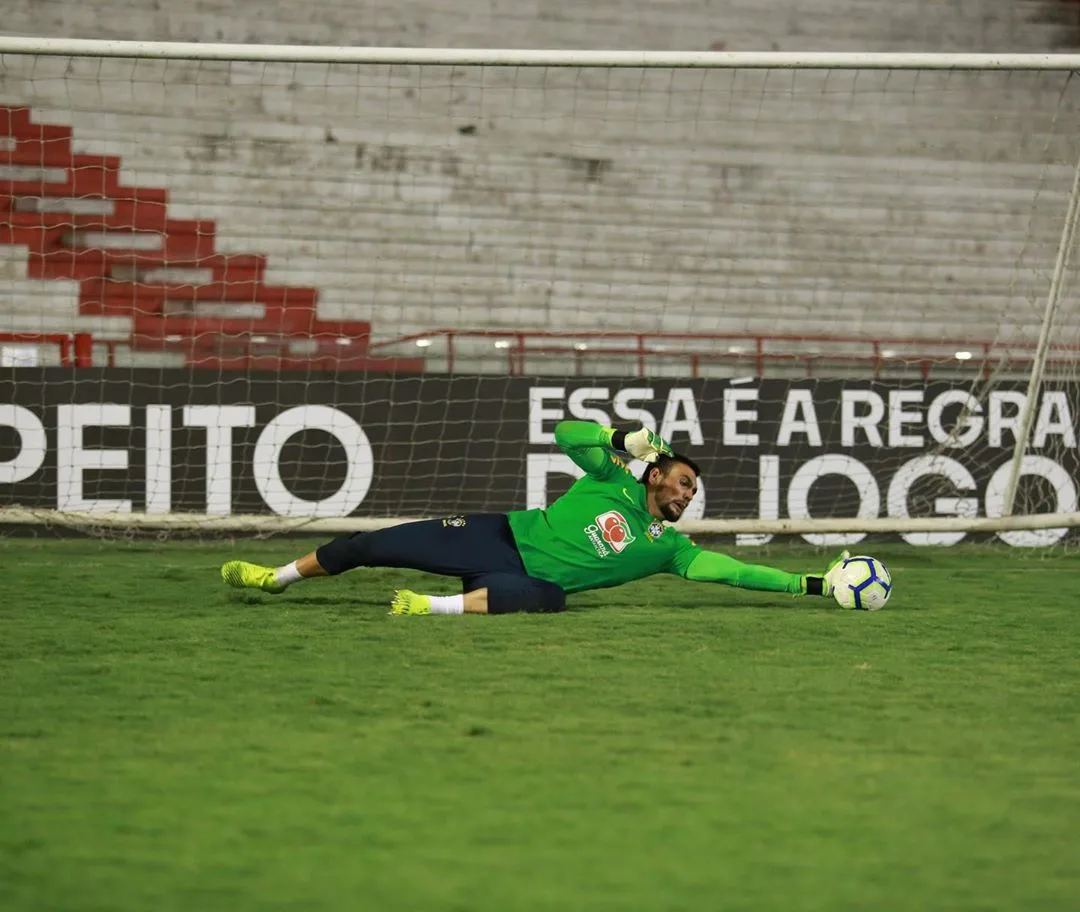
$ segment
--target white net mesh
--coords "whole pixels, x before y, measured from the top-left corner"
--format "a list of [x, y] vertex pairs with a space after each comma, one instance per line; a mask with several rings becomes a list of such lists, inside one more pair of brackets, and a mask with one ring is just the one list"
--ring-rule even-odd
[[[705, 467], [712, 492], [697, 513], [710, 518], [993, 515], [1051, 285], [1080, 144], [1080, 93], [1067, 71], [713, 69], [333, 64], [4, 55], [0, 62], [0, 330], [12, 406], [0, 418], [0, 503], [75, 511], [379, 517], [533, 506], [559, 490], [549, 432], [558, 415], [655, 424]], [[1075, 512], [1077, 377], [1080, 324], [1072, 264], [1065, 272], [1047, 369], [1016, 513]], [[37, 344], [25, 334], [91, 334], [95, 370], [40, 371], [77, 358], [52, 339]], [[43, 429], [40, 466], [30, 452], [37, 425]]]

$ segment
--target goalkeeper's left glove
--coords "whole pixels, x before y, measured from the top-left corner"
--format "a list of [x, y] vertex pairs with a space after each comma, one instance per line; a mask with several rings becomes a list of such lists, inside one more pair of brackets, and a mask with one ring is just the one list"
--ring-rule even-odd
[[844, 563], [850, 556], [850, 552], [845, 550], [830, 564], [826, 572], [820, 576], [810, 574], [801, 577], [801, 587], [803, 595], [820, 595], [826, 597], [832, 595], [835, 588], [835, 579]]
[[650, 463], [655, 462], [662, 455], [672, 456], [673, 452], [671, 447], [661, 436], [643, 426], [640, 430], [625, 434], [625, 451], [634, 458]]
[[824, 595], [831, 595], [835, 587], [835, 579], [842, 568], [846, 560], [851, 556], [849, 550], [845, 550], [829, 565], [828, 569], [824, 575], [825, 587]]

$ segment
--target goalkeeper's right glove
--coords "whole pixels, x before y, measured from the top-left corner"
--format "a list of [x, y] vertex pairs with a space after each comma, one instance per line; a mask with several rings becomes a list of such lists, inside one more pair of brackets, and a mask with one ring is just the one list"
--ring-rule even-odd
[[640, 430], [625, 434], [625, 451], [634, 458], [650, 463], [655, 462], [662, 455], [672, 456], [673, 452], [671, 447], [662, 437], [643, 426]]

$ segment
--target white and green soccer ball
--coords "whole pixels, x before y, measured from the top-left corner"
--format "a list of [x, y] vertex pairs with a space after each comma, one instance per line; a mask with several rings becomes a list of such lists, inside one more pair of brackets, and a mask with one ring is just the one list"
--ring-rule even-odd
[[846, 558], [833, 577], [833, 595], [840, 607], [850, 609], [873, 611], [883, 608], [889, 599], [892, 589], [892, 582], [889, 572], [882, 562], [870, 556], [859, 555]]

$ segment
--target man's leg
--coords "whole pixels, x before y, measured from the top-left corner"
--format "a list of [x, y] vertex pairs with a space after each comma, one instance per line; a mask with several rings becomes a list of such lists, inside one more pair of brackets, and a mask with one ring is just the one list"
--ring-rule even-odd
[[450, 596], [442, 596], [428, 595], [405, 589], [395, 591], [391, 603], [391, 614], [396, 615], [459, 614], [489, 614], [489, 595], [487, 587]]
[[256, 588], [271, 592], [281, 592], [289, 585], [302, 579], [336, 575], [358, 567], [393, 567], [463, 577], [490, 571], [524, 571], [505, 514], [482, 514], [474, 516], [460, 516], [402, 524], [371, 532], [340, 536], [297, 560], [276, 569], [240, 561], [230, 561], [221, 568], [222, 577], [229, 584], [239, 588]]
[[516, 573], [486, 573], [463, 579], [464, 593], [460, 596], [430, 596], [407, 590], [396, 591], [390, 612], [399, 615], [452, 614], [474, 613], [497, 614], [520, 612], [557, 612], [565, 609], [565, 592], [555, 584]]
[[226, 562], [221, 569], [221, 575], [224, 581], [235, 588], [254, 588], [275, 594], [283, 592], [289, 585], [302, 579], [331, 575], [321, 565], [317, 558], [317, 552], [311, 552], [296, 560], [277, 568], [237, 560]]

